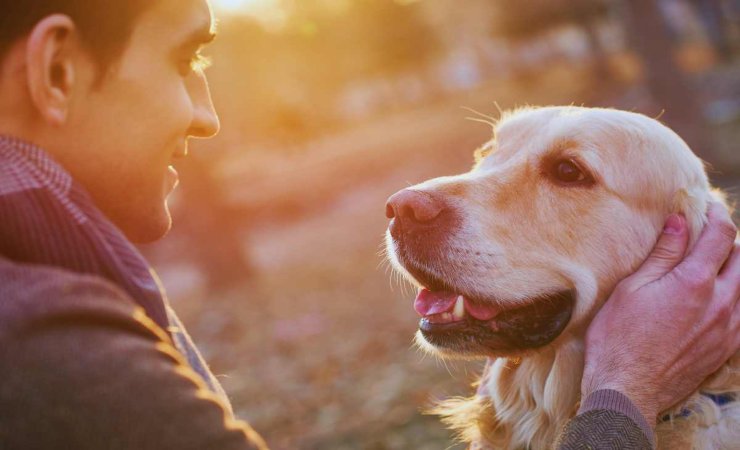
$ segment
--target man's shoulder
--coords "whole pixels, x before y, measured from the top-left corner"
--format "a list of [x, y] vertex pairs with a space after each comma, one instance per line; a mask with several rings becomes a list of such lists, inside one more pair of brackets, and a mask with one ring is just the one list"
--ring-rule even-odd
[[43, 449], [64, 448], [87, 449], [228, 449], [251, 450], [267, 448], [259, 436], [246, 424], [235, 420], [227, 404], [211, 391], [164, 332], [116, 287], [98, 278], [79, 275], [52, 268], [14, 264], [0, 258], [0, 373], [3, 377], [0, 392], [0, 449]]
[[133, 300], [115, 285], [100, 277], [81, 274], [50, 266], [19, 263], [0, 257], [0, 336], [26, 326], [31, 322], [80, 313], [121, 314], [130, 315], [136, 306]]

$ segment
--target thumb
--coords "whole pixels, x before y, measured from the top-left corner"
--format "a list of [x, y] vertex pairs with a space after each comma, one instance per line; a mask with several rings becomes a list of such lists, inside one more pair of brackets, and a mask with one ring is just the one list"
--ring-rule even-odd
[[[684, 216], [677, 214], [671, 214], [666, 221], [663, 231], [651, 253], [643, 264], [633, 276], [633, 280], [637, 285], [641, 286], [657, 280], [668, 274], [671, 270], [679, 264], [685, 255], [688, 245], [689, 235], [686, 220]], [[636, 277], [639, 281], [634, 280]]]

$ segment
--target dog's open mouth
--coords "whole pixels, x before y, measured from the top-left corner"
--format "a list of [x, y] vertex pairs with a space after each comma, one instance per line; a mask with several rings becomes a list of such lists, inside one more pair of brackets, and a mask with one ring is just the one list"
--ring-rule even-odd
[[415, 308], [422, 317], [419, 327], [424, 338], [433, 345], [463, 352], [485, 350], [497, 352], [504, 352], [536, 348], [550, 343], [563, 331], [571, 316], [574, 296], [570, 290], [533, 299], [524, 306], [504, 310], [493, 304], [480, 302], [452, 292], [434, 292], [422, 288], [415, 302]]
[[[463, 354], [492, 355], [537, 348], [552, 342], [563, 330], [570, 320], [576, 295], [571, 289], [529, 299], [523, 306], [507, 307], [491, 299], [480, 299], [457, 292], [446, 284], [426, 274], [418, 280], [430, 287], [421, 289], [414, 303], [414, 307], [421, 317], [419, 328], [425, 340], [435, 346]], [[443, 285], [444, 289], [435, 289]]]

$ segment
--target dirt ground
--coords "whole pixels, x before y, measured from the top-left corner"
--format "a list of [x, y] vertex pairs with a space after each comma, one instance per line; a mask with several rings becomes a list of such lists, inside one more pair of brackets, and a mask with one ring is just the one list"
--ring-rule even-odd
[[[490, 114], [496, 111], [493, 100], [505, 107], [526, 103], [559, 104], [587, 101], [578, 72], [554, 72], [536, 85], [524, 88], [498, 85], [420, 110], [396, 114], [318, 142], [305, 154], [257, 156], [243, 160], [244, 170], [271, 174], [234, 187], [245, 202], [303, 202], [308, 206], [293, 220], [264, 220], [250, 229], [241, 245], [255, 267], [254, 276], [227, 289], [207, 292], [197, 268], [172, 249], [187, 248], [187, 237], [174, 235], [163, 246], [168, 256], [156, 263], [172, 301], [230, 395], [239, 416], [249, 421], [276, 450], [362, 449], [373, 450], [437, 450], [462, 448], [435, 418], [421, 413], [436, 398], [473, 393], [469, 386], [481, 368], [481, 362], [449, 363], [424, 355], [411, 342], [418, 320], [412, 308], [413, 290], [393, 277], [381, 251], [387, 220], [384, 215], [385, 198], [397, 190], [431, 177], [462, 172], [471, 167], [473, 150], [490, 137], [490, 127], [464, 119], [471, 114], [459, 108], [466, 105]], [[737, 190], [740, 180], [729, 172], [720, 181], [726, 188]]]

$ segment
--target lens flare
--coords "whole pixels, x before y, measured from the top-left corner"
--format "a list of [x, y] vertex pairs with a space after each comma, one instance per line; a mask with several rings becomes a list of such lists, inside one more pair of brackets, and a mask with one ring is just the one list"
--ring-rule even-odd
[[265, 3], [265, 0], [214, 0], [213, 2], [215, 6], [221, 9], [233, 11], [248, 9], [252, 8], [261, 4]]

